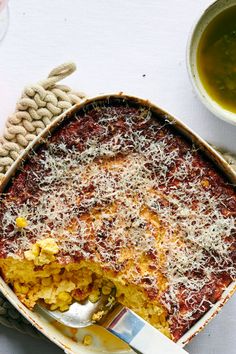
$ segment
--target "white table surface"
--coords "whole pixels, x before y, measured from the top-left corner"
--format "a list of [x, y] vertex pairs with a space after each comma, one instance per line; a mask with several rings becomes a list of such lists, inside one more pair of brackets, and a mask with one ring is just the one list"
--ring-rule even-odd
[[[44, 78], [53, 67], [66, 61], [75, 61], [79, 70], [64, 81], [73, 88], [84, 91], [92, 95], [104, 92], [115, 92], [122, 91], [152, 100], [166, 110], [180, 118], [203, 137], [211, 142], [236, 152], [236, 127], [219, 120], [206, 110], [198, 100], [191, 86], [186, 69], [185, 55], [188, 36], [191, 28], [202, 10], [213, 1], [207, 0], [67, 0], [43, 0], [39, 1], [25, 0], [10, 0], [10, 25], [6, 36], [0, 44], [0, 132], [2, 132], [8, 115], [14, 110], [15, 103], [23, 87], [28, 84]], [[190, 354], [236, 354], [236, 298], [234, 297], [212, 323], [200, 334], [195, 338], [187, 348]], [[20, 334], [13, 330], [0, 326], [0, 354], [21, 354], [62, 353], [55, 345]]]

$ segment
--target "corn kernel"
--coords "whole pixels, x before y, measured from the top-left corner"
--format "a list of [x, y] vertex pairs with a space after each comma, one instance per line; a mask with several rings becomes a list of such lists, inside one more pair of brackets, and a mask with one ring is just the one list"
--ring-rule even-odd
[[24, 285], [22, 285], [18, 282], [14, 282], [14, 288], [16, 292], [18, 292], [22, 294], [27, 294], [29, 290], [29, 287], [28, 287]]
[[52, 255], [57, 253], [59, 252], [59, 248], [54, 239], [52, 238], [47, 238], [45, 239], [40, 240], [36, 243], [40, 246], [44, 252]]
[[201, 183], [203, 187], [208, 188], [210, 185], [209, 181], [207, 180], [202, 180]]
[[55, 311], [58, 307], [58, 305], [56, 304], [52, 304], [50, 307], [51, 312], [52, 311]]
[[29, 250], [24, 252], [24, 256], [27, 260], [31, 261], [35, 259], [35, 257], [32, 252], [33, 251]]
[[67, 302], [71, 301], [72, 299], [70, 294], [64, 291], [58, 294], [58, 299], [62, 301]]
[[51, 274], [54, 275], [58, 275], [60, 273], [61, 269], [59, 268], [52, 268], [51, 270]]
[[20, 292], [21, 291], [21, 287], [19, 283], [18, 282], [14, 282], [14, 288], [16, 292]]
[[27, 294], [29, 290], [29, 287], [28, 287], [24, 285], [22, 285], [21, 288], [21, 293], [23, 294]]
[[83, 344], [86, 346], [88, 346], [92, 344], [92, 337], [89, 335], [85, 335], [83, 339]]
[[23, 228], [27, 227], [28, 223], [26, 219], [23, 217], [17, 217], [15, 221], [16, 222], [16, 226], [19, 228]]
[[105, 295], [109, 295], [110, 294], [112, 290], [111, 287], [107, 286], [103, 286], [102, 289], [102, 294]]
[[55, 282], [59, 282], [61, 280], [61, 276], [58, 274], [54, 274], [53, 277], [53, 281]]
[[92, 315], [92, 321], [97, 322], [98, 321], [104, 316], [105, 312], [102, 310], [101, 310], [97, 312]]
[[44, 253], [44, 251], [40, 251], [42, 252], [40, 253], [39, 257], [35, 258], [36, 259], [34, 261], [35, 265], [42, 266], [40, 265], [50, 264], [53, 260], [54, 262], [55, 258], [52, 254]]
[[48, 278], [43, 278], [42, 281], [41, 280], [43, 286], [50, 286], [51, 284], [51, 278], [50, 277]]
[[101, 291], [97, 290], [93, 292], [89, 295], [89, 298], [88, 298], [90, 302], [95, 303], [99, 300], [100, 296], [100, 292]]
[[31, 249], [32, 253], [35, 257], [39, 256], [40, 250], [39, 246], [37, 245], [39, 244], [33, 244]]
[[60, 306], [60, 311], [65, 312], [63, 311], [67, 311], [69, 309], [69, 305], [65, 304], [67, 305], [64, 305]]
[[109, 288], [114, 288], [114, 285], [109, 279], [106, 284], [106, 286], [111, 287]]

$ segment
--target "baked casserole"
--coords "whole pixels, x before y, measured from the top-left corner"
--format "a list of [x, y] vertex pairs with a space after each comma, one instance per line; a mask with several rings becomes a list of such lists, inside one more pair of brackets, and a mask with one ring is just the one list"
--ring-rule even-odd
[[223, 291], [235, 279], [236, 267], [236, 231], [235, 227], [236, 195], [234, 188], [207, 157], [177, 131], [165, 116], [157, 114], [144, 105], [135, 103], [125, 99], [112, 98], [88, 105], [67, 117], [43, 143], [33, 151], [7, 186], [1, 196], [0, 227], [0, 267], [3, 278], [13, 289], [21, 301], [31, 310], [39, 300], [51, 309], [67, 310], [73, 301], [82, 301], [88, 298], [92, 301], [97, 301], [101, 293], [109, 295], [109, 302], [117, 301], [131, 309], [176, 342], [220, 298]]

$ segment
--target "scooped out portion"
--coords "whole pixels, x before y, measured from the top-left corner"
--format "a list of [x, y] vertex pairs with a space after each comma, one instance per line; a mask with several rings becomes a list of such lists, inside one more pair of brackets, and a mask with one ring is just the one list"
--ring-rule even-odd
[[0, 269], [5, 281], [12, 287], [19, 298], [28, 308], [33, 309], [38, 301], [44, 302], [49, 309], [65, 311], [73, 301], [82, 301], [87, 298], [96, 302], [101, 293], [106, 293], [111, 301], [117, 301], [131, 309], [176, 342], [220, 298], [223, 291], [235, 278], [236, 272], [235, 258], [236, 250], [235, 222], [236, 196], [234, 188], [207, 158], [204, 154], [177, 132], [164, 114], [154, 112], [146, 105], [130, 99], [111, 97], [85, 106], [66, 118], [36, 150], [32, 152], [1, 195], [0, 224]]
[[[28, 308], [33, 309], [36, 303], [40, 301], [51, 310], [55, 310], [66, 311], [74, 300], [80, 302], [86, 299], [94, 303], [98, 301], [101, 295], [108, 295], [108, 304], [112, 305], [117, 301], [131, 308], [137, 313], [158, 328], [169, 337], [170, 333], [166, 319], [166, 310], [157, 302], [154, 303], [148, 302], [142, 287], [135, 286], [127, 283], [123, 280], [121, 275], [115, 278], [113, 272], [104, 272], [99, 265], [92, 262], [84, 261], [75, 263], [61, 264], [56, 261], [56, 255], [59, 251], [56, 241], [51, 238], [47, 238], [39, 241], [32, 245], [31, 249], [24, 252], [24, 259], [22, 260], [11, 258], [0, 260], [0, 265], [2, 269], [6, 282], [12, 284], [15, 292], [18, 297]], [[96, 322], [101, 318], [99, 314], [92, 319]]]

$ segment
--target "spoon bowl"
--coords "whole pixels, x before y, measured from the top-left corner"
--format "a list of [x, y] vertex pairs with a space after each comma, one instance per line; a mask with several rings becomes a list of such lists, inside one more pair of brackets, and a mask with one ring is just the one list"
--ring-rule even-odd
[[[86, 300], [82, 303], [75, 302], [70, 305], [69, 310], [64, 312], [58, 311], [51, 311], [41, 305], [37, 305], [42, 311], [63, 325], [73, 328], [80, 328], [87, 327], [95, 323], [98, 323], [110, 332], [127, 343], [136, 353], [143, 354], [155, 354], [159, 351], [166, 354], [181, 354], [187, 353], [185, 350], [169, 339], [156, 329], [130, 310], [115, 302], [109, 303], [108, 296], [102, 295], [97, 302], [93, 303], [88, 300]], [[152, 338], [152, 342], [144, 344], [148, 338]]]
[[62, 312], [57, 310], [53, 311], [49, 310], [43, 305], [37, 305], [40, 309], [48, 315], [64, 325], [73, 328], [82, 328], [87, 327], [95, 323], [108, 313], [108, 312], [114, 305], [108, 302], [108, 297], [104, 295], [101, 295], [97, 302], [94, 303], [88, 300], [88, 299], [80, 303], [76, 302], [72, 303], [67, 311]]

